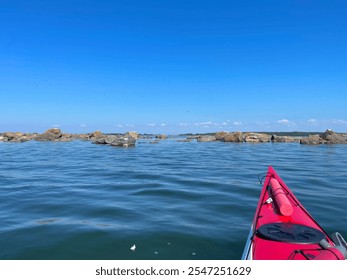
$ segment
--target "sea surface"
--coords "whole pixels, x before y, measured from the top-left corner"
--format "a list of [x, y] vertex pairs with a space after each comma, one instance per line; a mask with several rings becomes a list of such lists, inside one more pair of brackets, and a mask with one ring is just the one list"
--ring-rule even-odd
[[[139, 140], [135, 148], [118, 148], [79, 141], [65, 143], [51, 142], [0, 143], [0, 259], [95, 259], [154, 260], [225, 259], [240, 260], [261, 190], [258, 175], [265, 173], [271, 164], [302, 203], [328, 233], [339, 232], [347, 238], [347, 145], [331, 145], [307, 146], [296, 143], [267, 143], [259, 144], [214, 142], [210, 143], [182, 143], [170, 138], [154, 145], [145, 140]], [[135, 244], [136, 250], [130, 249]]]

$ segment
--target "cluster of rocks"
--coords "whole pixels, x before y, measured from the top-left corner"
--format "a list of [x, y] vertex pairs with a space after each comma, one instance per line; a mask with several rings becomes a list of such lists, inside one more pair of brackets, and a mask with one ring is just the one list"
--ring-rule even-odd
[[347, 134], [337, 133], [329, 129], [324, 132], [324, 133], [312, 135], [310, 135], [307, 137], [301, 139], [300, 142], [302, 144], [314, 145], [325, 144], [347, 144]]
[[213, 142], [215, 141], [241, 143], [243, 142], [254, 143], [265, 143], [269, 142], [280, 143], [287, 143], [296, 142], [302, 144], [314, 145], [321, 144], [347, 144], [347, 134], [337, 133], [331, 130], [327, 130], [323, 133], [314, 135], [310, 135], [306, 137], [290, 136], [280, 136], [273, 134], [262, 133], [246, 132], [218, 132], [213, 135], [199, 135], [189, 136], [185, 139], [177, 140], [180, 142], [189, 142], [193, 140], [200, 142]]
[[96, 132], [98, 133], [92, 133], [92, 143], [97, 144], [104, 144], [112, 146], [122, 147], [126, 147], [135, 146], [136, 142], [136, 141], [139, 137], [139, 134], [135, 132], [129, 132], [125, 134], [107, 135], [104, 134], [100, 132]]
[[[0, 142], [24, 142], [32, 140], [39, 141], [47, 141], [64, 142], [78, 140], [90, 141], [95, 144], [101, 144], [120, 147], [126, 147], [135, 146], [137, 139], [156, 139], [151, 143], [155, 144], [160, 142], [158, 141], [167, 139], [167, 135], [163, 134], [155, 135], [141, 135], [136, 132], [128, 132], [124, 134], [105, 134], [99, 131], [85, 134], [73, 134], [63, 133], [59, 128], [52, 128], [41, 134], [35, 133], [10, 132], [0, 133]], [[213, 135], [199, 135], [189, 136], [185, 139], [177, 140], [180, 142], [188, 142], [195, 140], [198, 142], [212, 142], [217, 141], [243, 143], [241, 142], [255, 143], [278, 142], [297, 142], [303, 144], [313, 145], [324, 144], [347, 144], [347, 134], [337, 133], [331, 130], [326, 130], [324, 133], [312, 135], [306, 137], [284, 136], [279, 136], [272, 134], [249, 132], [219, 132]]]
[[56, 128], [49, 129], [42, 134], [34, 133], [8, 132], [0, 134], [0, 141], [5, 142], [24, 142], [32, 140], [39, 141], [43, 141], [66, 142], [76, 140], [90, 141], [95, 144], [105, 144], [113, 146], [125, 147], [134, 146], [139, 136], [139, 134], [135, 132], [129, 132], [125, 134], [115, 134], [113, 135], [105, 134], [99, 131], [94, 132], [86, 134], [73, 134], [63, 133], [60, 129]]
[[36, 138], [37, 134], [24, 133], [18, 132], [7, 132], [0, 134], [0, 141], [5, 142], [24, 142], [32, 140]]
[[[260, 133], [246, 132], [247, 133], [239, 132], [219, 132], [214, 135], [202, 135], [194, 137], [198, 142], [211, 142], [215, 141], [240, 143], [242, 142], [255, 143], [278, 142], [298, 142], [301, 140], [296, 137], [284, 136], [280, 136], [272, 135], [264, 133]], [[190, 137], [186, 139], [194, 139]]]

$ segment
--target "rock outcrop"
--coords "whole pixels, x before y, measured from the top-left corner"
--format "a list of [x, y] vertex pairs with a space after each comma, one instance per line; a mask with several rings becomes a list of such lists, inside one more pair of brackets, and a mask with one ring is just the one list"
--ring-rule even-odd
[[0, 133], [0, 142], [23, 142], [32, 140], [41, 141], [67, 142], [69, 141], [78, 140], [89, 141], [96, 144], [106, 144], [112, 146], [124, 147], [135, 146], [136, 141], [139, 137], [139, 134], [135, 132], [129, 132], [125, 134], [105, 134], [99, 131], [97, 131], [87, 134], [76, 134], [62, 133], [61, 129], [55, 128], [46, 130], [44, 133], [39, 134], [35, 133], [31, 134], [32, 133], [10, 132]]
[[216, 140], [219, 141], [223, 141], [224, 137], [229, 134], [228, 133], [228, 132], [223, 131], [221, 132], [217, 132], [215, 135]]
[[327, 144], [347, 144], [347, 135], [339, 133], [335, 133], [335, 132], [329, 129], [319, 135]]
[[321, 144], [325, 142], [320, 138], [318, 134], [316, 135], [310, 135], [307, 137], [305, 137], [300, 140], [300, 144], [315, 145]]
[[125, 137], [130, 137], [136, 140], [140, 139], [139, 138], [139, 133], [138, 133], [134, 131], [130, 131], [132, 132], [127, 132], [125, 135]]
[[90, 133], [88, 138], [92, 141], [94, 141], [100, 138], [104, 138], [107, 136], [100, 131], [96, 131], [91, 133]]
[[59, 137], [60, 139], [63, 135], [63, 134], [60, 129], [56, 128], [52, 128], [47, 130], [43, 133], [42, 134], [38, 134], [35, 139], [37, 141], [59, 141]]
[[347, 144], [347, 135], [345, 134], [337, 133], [329, 129], [324, 132], [324, 133], [312, 135], [310, 135], [307, 137], [303, 138], [300, 140], [300, 144], [314, 145], [323, 144]]
[[244, 141], [243, 137], [243, 133], [241, 132], [233, 132], [231, 133], [227, 133], [222, 136], [223, 134], [218, 135], [218, 138], [223, 142], [242, 142]]
[[155, 138], [159, 140], [163, 140], [167, 139], [167, 135], [165, 134], [159, 134], [158, 136], [157, 134]]
[[244, 142], [255, 143], [262, 143], [269, 142], [270, 140], [270, 136], [268, 134], [260, 133], [245, 133], [243, 138], [244, 140]]
[[[88, 134], [75, 134], [63, 133], [59, 128], [51, 128], [40, 134], [34, 133], [8, 132], [0, 133], [0, 142], [24, 142], [32, 140], [41, 141], [68, 142], [66, 141], [80, 140], [89, 141], [95, 144], [103, 144], [112, 146], [125, 147], [135, 146], [138, 139], [154, 139], [155, 141], [149, 143], [158, 143], [160, 140], [167, 139], [167, 135], [163, 134], [153, 135], [141, 135], [136, 132], [128, 132], [124, 134], [107, 134], [97, 131]], [[247, 132], [219, 132], [214, 135], [200, 135], [196, 134], [183, 139], [177, 140], [180, 142], [188, 142], [195, 140], [198, 142], [212, 142], [216, 141], [241, 143], [242, 142], [255, 143], [278, 142], [298, 142], [302, 144], [312, 145], [327, 144], [347, 144], [347, 134], [337, 133], [331, 130], [327, 130], [324, 132], [319, 134], [309, 135], [308, 137], [286, 136], [280, 136], [263, 133]]]
[[36, 134], [32, 134], [19, 132], [6, 132], [2, 134], [0, 138], [0, 141], [7, 142], [24, 142], [29, 141], [35, 138], [36, 136]]
[[284, 143], [299, 142], [300, 140], [300, 138], [296, 137], [286, 136], [282, 136], [272, 135], [270, 139], [272, 142], [281, 143], [286, 142]]
[[129, 135], [120, 136], [116, 135], [106, 135], [103, 137], [99, 137], [92, 142], [94, 144], [103, 144], [120, 147], [126, 147], [135, 146], [136, 142], [136, 139]]

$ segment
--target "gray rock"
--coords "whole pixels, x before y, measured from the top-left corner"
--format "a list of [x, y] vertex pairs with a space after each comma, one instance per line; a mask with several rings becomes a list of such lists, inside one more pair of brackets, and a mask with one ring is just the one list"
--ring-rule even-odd
[[167, 135], [165, 134], [159, 134], [158, 136], [157, 134], [155, 138], [160, 140], [164, 140], [167, 139]]
[[307, 137], [305, 137], [300, 140], [300, 144], [313, 145], [318, 145], [326, 142], [321, 138], [320, 137], [317, 133], [316, 135], [310, 135]]
[[227, 133], [229, 132], [225, 132], [223, 131], [221, 132], [217, 132], [215, 135], [216, 140], [219, 141], [223, 141], [224, 137], [229, 134]]
[[106, 137], [107, 136], [100, 131], [96, 131], [91, 133], [90, 132], [89, 137], [92, 141], [93, 140]]
[[347, 136], [346, 134], [336, 133], [334, 131], [327, 129], [324, 133], [313, 135], [311, 135], [305, 138], [302, 138], [300, 141], [301, 144], [317, 145], [320, 144], [347, 144]]
[[176, 141], [178, 142], [192, 142], [192, 139], [187, 138], [185, 139], [180, 139]]
[[300, 140], [300, 138], [296, 137], [286, 136], [282, 136], [272, 135], [271, 137], [271, 141], [274, 142], [280, 143], [283, 142], [289, 143], [294, 142], [299, 142]]
[[319, 136], [328, 144], [346, 144], [347, 142], [347, 137], [343, 134], [335, 133], [334, 131], [327, 129], [323, 134], [322, 132]]
[[206, 135], [202, 135], [198, 137], [197, 140], [199, 142], [212, 142], [216, 141], [216, 137], [214, 136]]
[[88, 134], [74, 134], [73, 137], [74, 140], [80, 140], [85, 141], [90, 140], [90, 135]]
[[136, 140], [134, 138], [130, 137], [122, 137], [114, 141], [110, 144], [111, 146], [124, 147], [130, 147], [135, 146], [136, 142]]
[[22, 133], [9, 132], [5, 132], [3, 136], [5, 137], [3, 138], [7, 138], [7, 141], [10, 141], [14, 139], [15, 138], [21, 137], [22, 135]]
[[123, 136], [113, 135], [109, 135], [104, 137], [99, 137], [92, 142], [94, 144], [102, 144], [120, 147], [126, 147], [135, 146], [137, 140], [130, 136]]
[[241, 132], [235, 132], [231, 133], [227, 133], [221, 140], [221, 141], [226, 142], [241, 142], [245, 141], [243, 139], [243, 133]]
[[128, 137], [130, 137], [136, 140], [138, 140], [140, 136], [138, 135], [140, 134], [134, 131], [130, 131], [132, 132], [128, 132], [123, 136]]
[[245, 142], [254, 143], [260, 143], [269, 142], [270, 140], [270, 136], [266, 134], [262, 133], [247, 133], [245, 134], [244, 135], [244, 140]]
[[7, 142], [16, 142], [20, 143], [21, 142], [25, 142], [31, 140], [36, 136], [32, 134], [25, 134], [21, 132], [5, 132], [2, 136], [1, 140], [0, 141]]
[[38, 134], [35, 138], [35, 140], [40, 141], [59, 141], [59, 137], [60, 139], [63, 135], [60, 129], [56, 128], [51, 128], [53, 129], [48, 129], [48, 130], [41, 134]]

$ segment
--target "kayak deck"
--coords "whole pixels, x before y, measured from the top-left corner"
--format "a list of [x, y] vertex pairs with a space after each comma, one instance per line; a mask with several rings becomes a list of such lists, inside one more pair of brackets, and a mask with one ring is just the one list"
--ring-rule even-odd
[[[307, 211], [277, 174], [274, 169], [270, 166], [267, 173], [254, 218], [252, 226], [242, 259], [269, 260], [296, 260], [319, 259], [344, 259], [343, 254], [338, 250], [334, 248], [335, 244], [329, 236]], [[326, 249], [321, 246], [321, 240], [324, 240]]]

